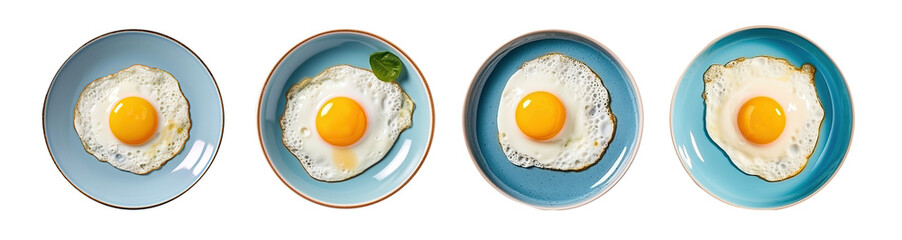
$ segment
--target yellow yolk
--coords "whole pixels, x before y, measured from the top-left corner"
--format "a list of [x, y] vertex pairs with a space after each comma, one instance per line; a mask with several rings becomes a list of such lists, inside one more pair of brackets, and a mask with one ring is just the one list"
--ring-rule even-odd
[[566, 111], [561, 101], [555, 96], [550, 93], [542, 91], [538, 91], [526, 95], [519, 103], [516, 109], [515, 116], [516, 122], [520, 130], [529, 137], [536, 140], [546, 140], [551, 138], [557, 134], [562, 128], [566, 119]]
[[137, 145], [143, 143], [152, 137], [157, 128], [157, 116], [155, 108], [147, 101], [139, 97], [127, 97], [115, 104], [113, 109], [110, 114], [109, 119], [109, 126], [111, 131], [118, 140], [124, 143], [132, 145]]
[[316, 129], [322, 139], [332, 145], [339, 146], [347, 146], [356, 142], [364, 135], [367, 125], [366, 115], [361, 106], [355, 101], [346, 97], [335, 97], [327, 101], [321, 108], [316, 117]]
[[774, 99], [767, 97], [755, 97], [744, 103], [739, 110], [737, 121], [739, 129], [744, 138], [751, 142], [758, 144], [766, 144], [772, 142], [778, 138], [784, 129], [786, 122], [786, 118], [782, 107]]

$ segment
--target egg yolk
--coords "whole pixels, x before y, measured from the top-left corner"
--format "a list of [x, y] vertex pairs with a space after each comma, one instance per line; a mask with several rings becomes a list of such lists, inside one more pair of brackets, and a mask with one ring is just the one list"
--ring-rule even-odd
[[739, 129], [744, 138], [751, 142], [758, 144], [766, 144], [772, 142], [778, 138], [784, 129], [786, 122], [786, 118], [782, 107], [774, 99], [767, 97], [760, 96], [751, 99], [744, 103], [739, 110], [737, 121]]
[[321, 138], [332, 145], [339, 146], [348, 146], [358, 141], [364, 134], [367, 127], [367, 122], [366, 115], [361, 106], [355, 101], [346, 97], [335, 97], [327, 101], [320, 109], [316, 117], [316, 129]]
[[147, 101], [139, 97], [127, 97], [116, 103], [109, 117], [109, 126], [114, 136], [121, 142], [132, 145], [137, 145], [143, 143], [152, 137], [157, 129], [157, 114], [155, 108]]
[[566, 112], [563, 104], [558, 98], [550, 93], [542, 91], [538, 91], [526, 95], [519, 103], [516, 108], [515, 117], [518, 127], [524, 134], [533, 139], [538, 140], [546, 140], [551, 138], [557, 134], [562, 128], [566, 119]]

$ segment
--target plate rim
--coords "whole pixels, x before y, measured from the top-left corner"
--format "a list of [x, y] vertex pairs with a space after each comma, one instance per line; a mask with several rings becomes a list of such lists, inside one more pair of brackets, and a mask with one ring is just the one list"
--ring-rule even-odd
[[[122, 209], [133, 210], [146, 209], [156, 207], [167, 203], [181, 196], [194, 187], [212, 166], [213, 161], [215, 160], [221, 145], [223, 137], [225, 125], [225, 118], [224, 105], [221, 92], [215, 78], [206, 63], [192, 50], [188, 46], [169, 36], [155, 31], [150, 30], [133, 28], [134, 29], [121, 29], [105, 33], [93, 38], [82, 45], [73, 52], [63, 63], [54, 75], [46, 93], [41, 114], [42, 129], [47, 150], [57, 169], [70, 185], [85, 196], [97, 202], [110, 207]], [[191, 185], [174, 196], [158, 203], [140, 206], [127, 206], [104, 201], [89, 195], [73, 183], [60, 167], [55, 156], [50, 148], [46, 126], [46, 112], [50, 93], [62, 70], [76, 54], [80, 53], [84, 48], [97, 41], [106, 37], [122, 33], [144, 33], [164, 38], [173, 42], [185, 49], [195, 57], [202, 65], [210, 77], [219, 96], [221, 113], [220, 117], [222, 126], [220, 130], [219, 138], [216, 149], [203, 172], [195, 179]]]
[[[382, 201], [393, 195], [409, 183], [419, 171], [427, 157], [434, 137], [435, 117], [434, 104], [430, 88], [422, 71], [409, 55], [393, 43], [386, 39], [372, 33], [361, 30], [351, 29], [335, 29], [315, 34], [307, 38], [296, 44], [285, 53], [277, 62], [269, 73], [263, 86], [258, 101], [256, 114], [257, 130], [260, 146], [266, 160], [270, 167], [281, 182], [298, 195], [309, 201], [326, 207], [347, 209], [365, 207]], [[271, 79], [277, 68], [281, 66], [284, 60], [296, 50], [303, 45], [317, 38], [328, 35], [341, 33], [363, 35], [383, 42], [395, 49], [407, 59], [414, 68], [422, 81], [426, 91], [430, 108], [430, 127], [428, 139], [424, 153], [417, 166], [411, 174], [404, 182], [389, 192], [379, 197], [365, 202], [354, 204], [337, 204], [319, 200], [305, 194], [291, 185], [276, 169], [263, 143], [263, 135], [261, 129], [261, 111], [263, 104], [263, 99], [266, 88], [269, 84]]]
[[[464, 101], [462, 115], [462, 129], [471, 161], [485, 181], [497, 191], [507, 198], [534, 208], [542, 210], [564, 210], [576, 208], [587, 204], [599, 198], [612, 189], [624, 177], [637, 156], [643, 134], [644, 122], [644, 111], [640, 91], [631, 72], [616, 54], [607, 47], [598, 41], [585, 35], [572, 31], [560, 29], [544, 29], [530, 32], [517, 36], [503, 44], [488, 57], [476, 72], [468, 88]], [[499, 56], [502, 51], [515, 43], [532, 36], [551, 33], [552, 34], [562, 34], [575, 36], [597, 45], [610, 54], [613, 60], [622, 67], [628, 78], [629, 82], [633, 88], [636, 96], [638, 126], [636, 132], [635, 145], [629, 154], [633, 156], [626, 160], [625, 165], [620, 165], [623, 169], [621, 174], [615, 178], [607, 188], [591, 197], [577, 203], [561, 206], [540, 206], [532, 204], [516, 198], [501, 189], [488, 178], [476, 159], [476, 156], [471, 146], [470, 139], [475, 136], [469, 136], [467, 129], [467, 112], [471, 97], [473, 94], [473, 87], [477, 84], [479, 76], [485, 67]]]
[[[696, 54], [689, 63], [679, 78], [674, 88], [670, 107], [669, 120], [671, 140], [676, 158], [680, 163], [683, 169], [696, 185], [708, 194], [718, 200], [729, 205], [740, 208], [754, 210], [778, 210], [794, 206], [803, 202], [814, 196], [830, 183], [844, 164], [852, 145], [855, 129], [855, 119], [854, 102], [850, 88], [840, 68], [833, 59], [827, 52], [811, 39], [795, 31], [782, 27], [770, 25], [752, 25], [732, 30], [719, 36], [711, 41]], [[848, 144], [838, 166], [831, 174], [827, 181], [806, 197], [796, 200], [790, 203], [772, 207], [757, 208], [730, 202], [716, 195], [708, 189], [700, 184], [693, 174], [688, 169], [685, 162], [680, 156], [674, 133], [673, 124], [673, 113], [677, 94], [679, 87], [687, 72], [698, 57], [717, 42], [731, 35], [741, 32], [756, 29], [770, 29], [784, 31], [795, 35], [809, 42], [824, 54], [825, 57], [832, 62], [839, 74], [849, 96], [850, 119], [851, 124]]]

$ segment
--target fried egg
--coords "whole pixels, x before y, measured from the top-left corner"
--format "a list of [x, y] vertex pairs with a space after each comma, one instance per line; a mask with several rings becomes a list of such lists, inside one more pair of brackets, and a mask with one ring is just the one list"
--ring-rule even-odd
[[74, 127], [86, 151], [101, 161], [106, 162], [118, 169], [138, 174], [144, 174], [157, 169], [180, 152], [188, 138], [191, 125], [188, 102], [181, 91], [177, 80], [169, 73], [163, 70], [136, 64], [111, 75], [94, 80], [86, 86], [80, 95], [75, 108], [74, 117]]
[[725, 65], [711, 65], [704, 75], [705, 89], [703, 96], [706, 106], [706, 128], [709, 136], [728, 156], [734, 165], [746, 174], [757, 176], [768, 181], [781, 181], [797, 175], [805, 166], [816, 145], [821, 124], [824, 117], [824, 110], [818, 97], [814, 81], [815, 68], [809, 63], [796, 68], [785, 59], [761, 56], [748, 59], [739, 58], [729, 62]]
[[396, 82], [381, 82], [371, 71], [346, 65], [339, 65], [328, 68], [315, 77], [305, 79], [291, 87], [287, 93], [285, 111], [280, 120], [283, 144], [299, 161], [309, 175], [315, 179], [328, 182], [342, 181], [356, 176], [380, 161], [391, 148], [403, 130], [407, 129], [411, 123], [414, 103]]
[[576, 171], [588, 168], [598, 162], [612, 139], [615, 129], [615, 118], [609, 106], [610, 101], [608, 93], [599, 76], [585, 64], [561, 53], [550, 53], [524, 63], [509, 79], [502, 92], [498, 110], [497, 120], [499, 141], [503, 151], [510, 162], [521, 167], [536, 167], [555, 170]]

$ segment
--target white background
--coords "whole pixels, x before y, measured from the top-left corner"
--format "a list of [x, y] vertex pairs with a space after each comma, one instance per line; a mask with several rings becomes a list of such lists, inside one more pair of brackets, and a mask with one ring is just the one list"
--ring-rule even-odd
[[[9, 1], [0, 4], [0, 127], [0, 239], [77, 236], [108, 239], [143, 238], [235, 237], [248, 238], [283, 236], [294, 238], [326, 237], [379, 239], [493, 236], [539, 238], [679, 237], [728, 238], [848, 237], [873, 236], [899, 238], [902, 160], [899, 156], [901, 78], [898, 64], [902, 48], [900, 5], [851, 0], [838, 3], [779, 1], [642, 2], [638, 1], [594, 2], [547, 1], [498, 3], [491, 1], [388, 2], [375, 0], [356, 2], [335, 1], [285, 2], [243, 1], [237, 4], [172, 1], [47, 2]], [[685, 172], [674, 151], [669, 131], [669, 113], [673, 90], [686, 66], [710, 41], [730, 31], [752, 25], [773, 25], [788, 28], [813, 40], [830, 55], [843, 72], [854, 100], [855, 128], [851, 148], [841, 169], [828, 185], [810, 199], [783, 210], [749, 210], [722, 203], [701, 190]], [[163, 206], [142, 210], [122, 210], [99, 204], [77, 192], [61, 175], [48, 154], [42, 133], [41, 112], [46, 90], [59, 67], [79, 46], [101, 34], [127, 28], [149, 29], [169, 35], [187, 45], [205, 61], [218, 82], [225, 106], [225, 129], [221, 149], [207, 174], [187, 193]], [[508, 199], [484, 181], [473, 164], [464, 144], [461, 119], [464, 97], [477, 70], [489, 55], [506, 42], [525, 33], [546, 29], [571, 30], [596, 39], [618, 55], [638, 84], [644, 107], [644, 131], [638, 154], [628, 172], [612, 190], [588, 205], [564, 211], [543, 211]], [[259, 94], [269, 72], [283, 54], [300, 41], [320, 32], [343, 28], [361, 29], [384, 37], [404, 50], [419, 66], [433, 90], [436, 124], [432, 148], [419, 173], [401, 191], [384, 201], [359, 209], [332, 209], [306, 201], [281, 183], [268, 165], [259, 145], [255, 118]]]

